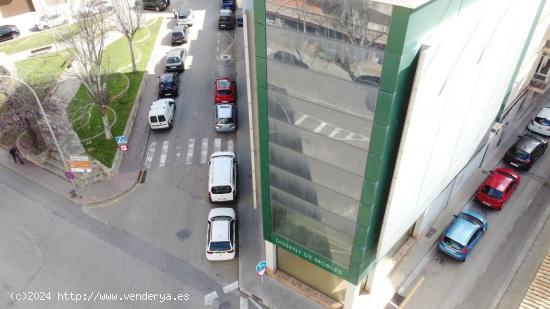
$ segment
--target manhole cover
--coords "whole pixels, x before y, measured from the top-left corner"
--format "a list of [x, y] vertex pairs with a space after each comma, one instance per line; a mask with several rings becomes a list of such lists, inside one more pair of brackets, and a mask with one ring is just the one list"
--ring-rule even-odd
[[190, 230], [186, 228], [181, 228], [176, 234], [177, 238], [179, 238], [181, 240], [185, 240], [191, 235], [191, 231]]
[[220, 303], [218, 307], [218, 309], [231, 309], [231, 304], [229, 302], [225, 301], [221, 303]]
[[221, 56], [221, 59], [226, 61], [231, 59], [231, 56], [227, 54], [225, 54]]

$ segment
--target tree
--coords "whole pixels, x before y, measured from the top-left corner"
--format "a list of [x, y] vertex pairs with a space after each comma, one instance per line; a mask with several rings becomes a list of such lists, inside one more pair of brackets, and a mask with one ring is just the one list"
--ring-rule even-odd
[[133, 41], [135, 34], [139, 29], [142, 24], [143, 20], [143, 16], [141, 12], [136, 5], [135, 9], [133, 6], [134, 0], [119, 0], [113, 1], [113, 5], [114, 19], [116, 24], [117, 30], [123, 34], [127, 39], [130, 52], [132, 65], [132, 69], [134, 73], [137, 71], [133, 47]]
[[112, 137], [108, 116], [108, 106], [110, 99], [107, 84], [110, 75], [108, 63], [104, 62], [104, 55], [106, 39], [107, 34], [110, 30], [106, 15], [101, 13], [92, 14], [80, 12], [74, 15], [76, 32], [73, 34], [63, 35], [63, 42], [75, 51], [75, 70], [77, 77], [84, 85], [88, 91], [94, 104], [96, 105], [103, 120], [104, 131], [106, 139], [111, 139]]

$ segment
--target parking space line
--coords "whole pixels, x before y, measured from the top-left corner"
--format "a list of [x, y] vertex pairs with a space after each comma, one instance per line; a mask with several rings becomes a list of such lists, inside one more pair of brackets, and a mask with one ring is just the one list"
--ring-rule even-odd
[[234, 152], [234, 143], [232, 139], [231, 139], [227, 141], [228, 145], [228, 151], [233, 152]]
[[195, 139], [194, 138], [190, 138], [188, 142], [188, 148], [186, 160], [186, 164], [188, 165], [192, 164], [192, 160], [194, 152]]
[[329, 138], [333, 138], [341, 131], [343, 130], [340, 128], [336, 127], [328, 136]]
[[240, 299], [240, 309], [248, 309], [248, 300], [245, 298], [241, 296]]
[[162, 151], [160, 158], [160, 161], [159, 166], [162, 167], [164, 166], [167, 158], [167, 154], [169, 146], [169, 142], [168, 140], [163, 142]]
[[213, 152], [217, 152], [221, 151], [221, 138], [215, 138], [214, 141], [214, 148]]
[[218, 297], [218, 295], [216, 291], [212, 291], [214, 292], [209, 293], [204, 296], [204, 304], [207, 305], [212, 305], [214, 300]]
[[154, 155], [156, 148], [156, 142], [151, 142], [151, 144], [149, 146], [148, 153], [147, 151], [147, 156], [145, 164], [145, 168], [147, 169], [151, 167], [151, 164], [153, 160]]
[[321, 131], [325, 126], [327, 126], [328, 123], [326, 122], [321, 122], [321, 124], [319, 124], [319, 126], [315, 128], [313, 132], [316, 133], [322, 132]]
[[201, 154], [201, 158], [200, 163], [202, 164], [206, 164], [207, 162], [208, 144], [208, 138], [202, 138]]
[[294, 125], [298, 126], [299, 125], [307, 118], [310, 117], [306, 114], [304, 114], [294, 122]]
[[237, 281], [235, 281], [231, 283], [224, 286], [223, 285], [223, 290], [225, 294], [229, 293], [234, 290], [238, 288], [239, 284], [239, 282]]

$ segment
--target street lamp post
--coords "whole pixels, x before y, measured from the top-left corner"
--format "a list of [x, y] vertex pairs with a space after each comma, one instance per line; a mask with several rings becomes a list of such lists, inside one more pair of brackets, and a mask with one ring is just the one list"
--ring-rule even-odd
[[[16, 80], [26, 86], [32, 93], [39, 107], [41, 113], [45, 121], [49, 131], [52, 136], [55, 145], [59, 153], [65, 169], [65, 172], [69, 170], [62, 151], [57, 139], [51, 126], [47, 116], [44, 110], [39, 98], [34, 90], [29, 84], [22, 80], [16, 77], [8, 75], [1, 75], [0, 73], [0, 77]], [[73, 186], [75, 192], [79, 198], [82, 198], [73, 179], [70, 180]]]

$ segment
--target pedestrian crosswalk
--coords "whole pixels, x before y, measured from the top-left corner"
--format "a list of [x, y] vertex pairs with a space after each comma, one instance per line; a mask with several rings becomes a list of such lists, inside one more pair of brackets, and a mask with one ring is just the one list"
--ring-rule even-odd
[[151, 141], [147, 150], [144, 165], [145, 170], [157, 167], [166, 167], [182, 165], [207, 164], [209, 156], [214, 152], [221, 151], [231, 151], [235, 152], [235, 144], [233, 139], [213, 138], [204, 138], [198, 139], [194, 138], [190, 138], [186, 140], [179, 140]]

